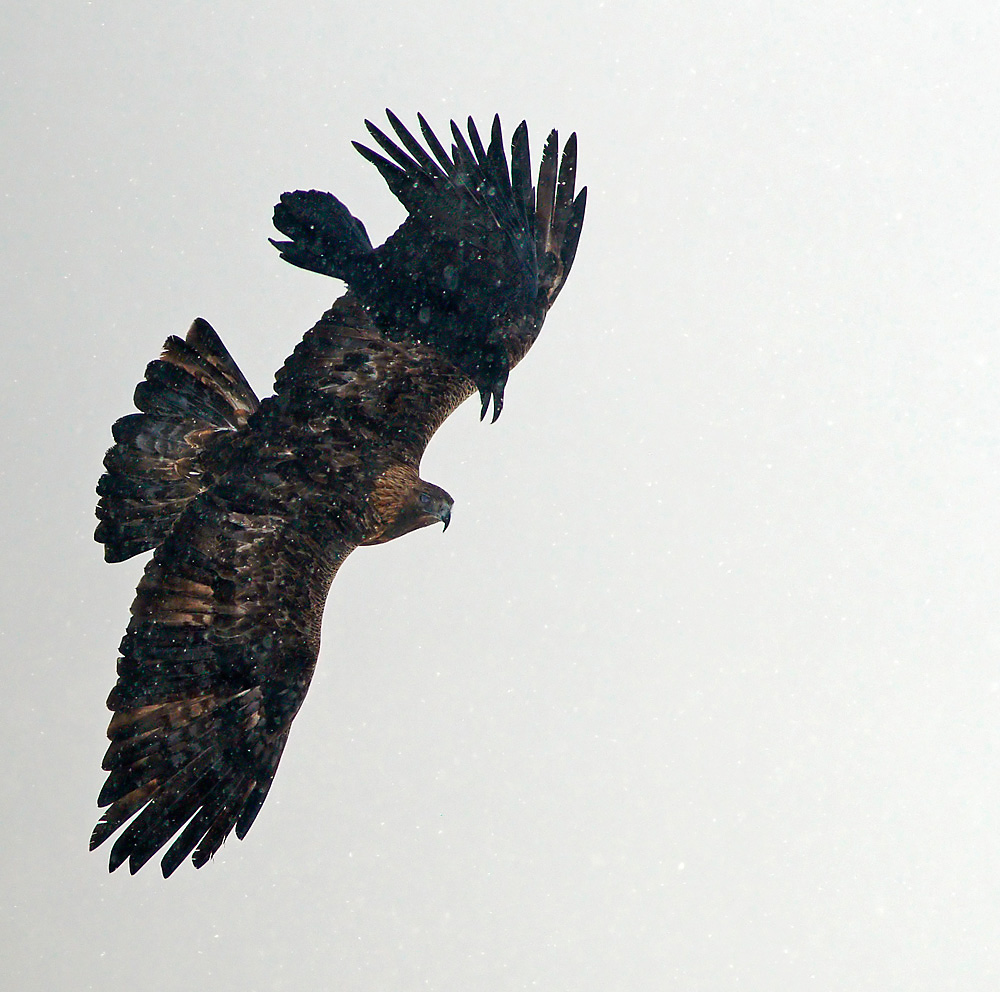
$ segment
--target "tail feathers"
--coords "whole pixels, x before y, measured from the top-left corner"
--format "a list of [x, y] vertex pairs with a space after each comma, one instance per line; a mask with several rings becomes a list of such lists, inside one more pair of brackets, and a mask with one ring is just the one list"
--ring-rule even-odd
[[332, 194], [315, 190], [301, 191], [283, 193], [274, 209], [273, 223], [277, 230], [293, 240], [285, 242], [269, 239], [285, 260], [298, 267], [351, 282], [356, 273], [356, 262], [373, 251], [371, 243], [363, 224]]
[[144, 381], [137, 386], [134, 400], [139, 413], [124, 416], [111, 427], [115, 443], [104, 459], [105, 471], [97, 486], [98, 495], [96, 541], [105, 545], [106, 561], [122, 561], [160, 544], [185, 506], [211, 483], [205, 454], [215, 448], [218, 437], [239, 430], [260, 403], [211, 325], [199, 318], [195, 321], [184, 340], [173, 336], [166, 341], [161, 358], [148, 364]]
[[190, 855], [196, 867], [206, 864], [234, 828], [241, 839], [246, 835], [267, 795], [285, 743], [287, 731], [273, 740], [266, 734], [260, 708], [261, 692], [258, 686], [225, 699], [210, 695], [161, 703], [115, 714], [108, 731], [111, 742], [103, 765], [110, 773], [97, 802], [109, 807], [95, 827], [89, 844], [93, 850], [125, 825], [112, 848], [109, 865], [112, 872], [127, 861], [133, 875], [174, 837], [160, 864], [166, 878]]

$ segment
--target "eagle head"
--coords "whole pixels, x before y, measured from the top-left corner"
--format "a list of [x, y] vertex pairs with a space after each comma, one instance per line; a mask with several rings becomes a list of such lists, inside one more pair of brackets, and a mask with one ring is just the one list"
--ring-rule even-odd
[[429, 525], [439, 522], [443, 522], [443, 530], [447, 530], [451, 517], [451, 512], [454, 500], [444, 489], [419, 479], [419, 485], [414, 489], [413, 496], [418, 521], [415, 526], [420, 527]]
[[375, 488], [373, 499], [379, 518], [385, 523], [363, 543], [367, 545], [384, 543], [420, 528], [441, 522], [446, 530], [450, 521], [453, 499], [445, 490], [419, 478], [414, 470], [408, 466], [396, 466], [383, 474]]

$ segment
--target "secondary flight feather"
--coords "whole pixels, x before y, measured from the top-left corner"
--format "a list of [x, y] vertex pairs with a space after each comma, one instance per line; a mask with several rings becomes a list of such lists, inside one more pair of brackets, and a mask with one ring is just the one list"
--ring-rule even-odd
[[373, 248], [363, 224], [333, 194], [312, 190], [282, 194], [273, 224], [288, 240], [273, 242], [287, 262], [347, 282], [347, 291], [305, 336], [276, 375], [274, 396], [259, 400], [209, 323], [196, 319], [185, 339], [171, 336], [135, 391], [136, 412], [117, 421], [98, 489], [97, 532], [109, 562], [153, 550], [136, 592], [108, 707], [113, 711], [100, 805], [107, 808], [90, 838], [92, 849], [118, 833], [110, 854], [111, 871], [127, 862], [133, 873], [169, 843], [160, 865], [167, 877], [189, 856], [197, 868], [209, 860], [232, 830], [244, 838], [266, 798], [293, 720], [305, 696], [317, 661], [323, 608], [336, 570], [356, 547], [382, 543], [431, 524], [450, 522], [451, 495], [419, 477], [420, 458], [433, 433], [458, 405], [478, 391], [482, 415], [500, 416], [508, 374], [532, 345], [572, 266], [584, 216], [587, 189], [575, 193], [576, 137], [572, 134], [560, 153], [555, 130], [547, 138], [534, 184], [524, 122], [512, 134], [509, 166], [498, 117], [486, 147], [470, 117], [466, 137], [452, 121], [449, 152], [419, 115], [420, 142], [387, 110], [393, 137], [365, 122], [379, 152], [355, 143], [407, 210], [407, 219], [383, 245]]

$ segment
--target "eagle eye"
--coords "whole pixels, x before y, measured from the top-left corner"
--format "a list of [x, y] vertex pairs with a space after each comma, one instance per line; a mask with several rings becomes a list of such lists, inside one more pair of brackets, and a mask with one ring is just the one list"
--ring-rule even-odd
[[431, 500], [429, 494], [425, 493], [421, 493], [419, 497], [420, 503], [425, 506], [429, 505]]

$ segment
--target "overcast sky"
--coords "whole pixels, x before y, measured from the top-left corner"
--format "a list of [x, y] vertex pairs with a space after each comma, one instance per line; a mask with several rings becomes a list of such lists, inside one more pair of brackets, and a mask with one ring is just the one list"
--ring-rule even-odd
[[[989, 3], [467, 3], [54, 3], [7, 5], [0, 17], [3, 354], [2, 520], [2, 961], [11, 989], [487, 991], [517, 990], [978, 990], [1000, 982], [1000, 638], [998, 623], [1000, 19]], [[269, 798], [245, 842], [232, 838], [205, 869], [107, 875], [107, 847], [89, 855], [117, 650], [143, 560], [107, 566], [91, 535], [100, 461], [147, 362], [198, 314], [212, 322], [259, 393], [341, 286], [281, 262], [268, 242], [272, 204], [288, 188], [332, 189], [381, 241], [402, 220], [402, 208], [350, 144], [388, 105], [409, 123], [420, 110], [441, 130], [450, 117], [529, 123], [535, 161], [548, 128], [577, 132], [589, 210], [574, 270], [533, 351], [511, 378], [499, 423], [482, 425], [471, 401], [434, 438], [421, 473], [456, 497], [452, 524], [352, 555], [330, 594], [318, 671]]]

